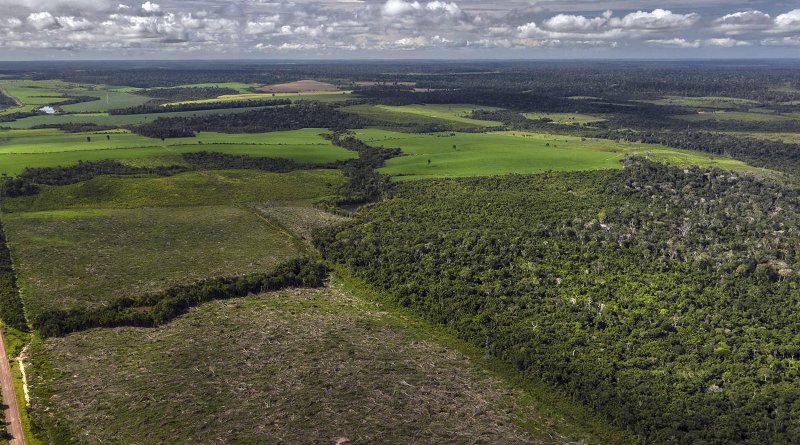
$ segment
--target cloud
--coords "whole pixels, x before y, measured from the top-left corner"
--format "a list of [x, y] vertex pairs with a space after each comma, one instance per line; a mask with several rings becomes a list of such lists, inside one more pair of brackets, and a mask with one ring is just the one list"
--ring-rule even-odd
[[[518, 8], [512, 9], [507, 1], [461, 0], [369, 0], [364, 1], [318, 0], [244, 0], [237, 2], [222, 2], [217, 0], [141, 0], [134, 2], [123, 0], [0, 0], [5, 14], [0, 19], [0, 47], [81, 51], [118, 56], [130, 54], [158, 54], [162, 51], [195, 51], [201, 56], [216, 51], [227, 51], [231, 54], [263, 54], [269, 51], [288, 51], [324, 54], [340, 51], [466, 50], [496, 56], [515, 54], [490, 49], [516, 50], [542, 48], [618, 48], [615, 54], [624, 55], [628, 49], [650, 54], [657, 47], [692, 50], [698, 48], [728, 48], [796, 46], [800, 36], [800, 9], [781, 11], [744, 10], [740, 0], [738, 9], [716, 6], [717, 14], [706, 19], [692, 10], [689, 0], [667, 0], [662, 8], [615, 13], [601, 10], [602, 2], [585, 0], [569, 6], [566, 1], [541, 0], [532, 6], [530, 0], [512, 0]], [[605, 2], [609, 7], [627, 8], [646, 2]], [[596, 14], [576, 13], [576, 11], [597, 10]], [[665, 5], [679, 6], [680, 10], [671, 11]]]
[[31, 26], [37, 30], [43, 30], [57, 28], [59, 25], [55, 17], [49, 12], [35, 12], [37, 13], [32, 13], [27, 17], [27, 21]]
[[653, 30], [660, 30], [681, 29], [691, 27], [699, 21], [701, 17], [698, 13], [682, 14], [675, 14], [668, 10], [656, 9], [651, 12], [638, 11], [627, 15], [620, 19], [610, 18], [611, 26], [626, 29]]
[[789, 37], [777, 38], [771, 38], [765, 39], [760, 42], [762, 46], [782, 46], [791, 47], [800, 46], [800, 36], [787, 36]]
[[795, 9], [784, 14], [778, 15], [775, 19], [775, 29], [772, 31], [781, 33], [786, 32], [791, 32], [800, 31], [800, 9]]
[[147, 1], [141, 5], [142, 10], [149, 13], [154, 13], [160, 11], [160, 5], [149, 1]]
[[92, 29], [95, 25], [87, 19], [70, 16], [60, 16], [56, 18], [56, 20], [61, 28], [66, 31], [86, 31]]
[[588, 17], [580, 15], [573, 15], [559, 14], [544, 21], [540, 27], [533, 21], [518, 27], [519, 37], [524, 38], [581, 39], [597, 40], [627, 38], [631, 39], [650, 38], [654, 35], [671, 33], [690, 28], [699, 22], [701, 16], [695, 13], [685, 14], [676, 14], [670, 11], [661, 9], [656, 9], [650, 12], [641, 11], [633, 12], [621, 17], [615, 17], [612, 11], [607, 11], [596, 17]]
[[747, 41], [738, 40], [730, 38], [712, 38], [707, 40], [703, 43], [707, 46], [729, 48], [747, 46], [753, 45], [751, 42]]
[[680, 48], [684, 49], [691, 48], [698, 48], [702, 45], [699, 40], [689, 41], [685, 39], [681, 38], [673, 38], [671, 39], [665, 39], [647, 40], [647, 43], [658, 46], [674, 48]]
[[388, 0], [381, 9], [383, 16], [392, 17], [403, 15], [412, 12], [420, 10], [423, 7], [416, 1], [412, 3], [401, 0]]

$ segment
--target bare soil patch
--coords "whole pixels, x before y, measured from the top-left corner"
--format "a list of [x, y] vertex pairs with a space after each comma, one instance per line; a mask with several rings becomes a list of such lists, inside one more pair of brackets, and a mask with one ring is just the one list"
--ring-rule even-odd
[[293, 93], [316, 92], [324, 92], [339, 91], [338, 87], [329, 83], [312, 80], [303, 80], [287, 83], [270, 85], [257, 88], [258, 91], [272, 93]]

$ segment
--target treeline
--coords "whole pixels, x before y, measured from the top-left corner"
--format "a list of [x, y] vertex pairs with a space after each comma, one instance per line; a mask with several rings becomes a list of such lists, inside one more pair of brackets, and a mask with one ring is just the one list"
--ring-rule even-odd
[[276, 106], [291, 105], [292, 101], [288, 99], [265, 99], [261, 100], [251, 100], [229, 101], [202, 103], [189, 103], [169, 105], [163, 105], [159, 103], [146, 103], [138, 106], [118, 109], [109, 110], [109, 114], [114, 115], [148, 114], [159, 113], [184, 112], [223, 109]]
[[192, 166], [193, 169], [200, 170], [248, 169], [253, 169], [281, 173], [305, 169], [328, 168], [335, 168], [339, 165], [333, 164], [323, 164], [301, 163], [288, 159], [282, 158], [256, 157], [245, 155], [235, 155], [223, 153], [202, 151], [182, 154], [183, 160]]
[[330, 137], [331, 142], [335, 145], [358, 153], [360, 157], [343, 162], [343, 171], [348, 180], [339, 191], [340, 198], [338, 204], [343, 205], [361, 204], [375, 201], [381, 198], [384, 192], [390, 189], [392, 182], [388, 176], [378, 173], [377, 169], [383, 166], [387, 160], [401, 155], [401, 148], [378, 148], [369, 146], [348, 132], [335, 132]]
[[204, 116], [160, 118], [148, 123], [131, 128], [133, 132], [147, 137], [160, 138], [193, 137], [198, 131], [207, 131], [227, 133], [252, 133], [291, 130], [306, 128], [326, 128], [337, 130], [363, 127], [365, 120], [353, 114], [342, 112], [330, 105], [317, 103], [301, 103], [292, 107], [267, 108], [234, 114], [217, 114]]
[[363, 209], [349, 225], [321, 231], [315, 242], [325, 256], [388, 294], [391, 298], [526, 372], [553, 384], [639, 436], [644, 443], [707, 444], [746, 443], [795, 444], [800, 430], [800, 347], [798, 307], [800, 280], [800, 189], [727, 171], [669, 167], [635, 159], [623, 170], [425, 181], [397, 184], [388, 199]]
[[208, 301], [234, 298], [292, 287], [322, 287], [329, 271], [324, 264], [305, 258], [288, 261], [278, 266], [273, 272], [231, 277], [212, 278], [192, 284], [176, 286], [163, 291], [136, 297], [123, 297], [107, 307], [95, 309], [56, 310], [40, 314], [33, 322], [34, 328], [44, 337], [62, 336], [73, 332], [100, 327], [117, 327], [121, 326], [154, 327], [166, 323], [195, 306]]
[[31, 129], [44, 129], [53, 128], [61, 130], [68, 133], [74, 133], [97, 132], [117, 130], [119, 126], [103, 125], [92, 123], [62, 123], [58, 124], [44, 124], [32, 126]]
[[114, 160], [89, 161], [80, 161], [76, 164], [68, 167], [53, 167], [27, 168], [14, 178], [5, 178], [2, 184], [2, 196], [9, 197], [28, 196], [38, 194], [41, 185], [66, 185], [84, 181], [100, 175], [131, 175], [152, 174], [165, 176], [187, 171], [187, 167], [179, 166], [137, 167], [126, 165]]
[[13, 268], [12, 259], [8, 248], [2, 223], [0, 221], [0, 319], [7, 325], [22, 331], [28, 331], [28, 328], [23, 306], [16, 282], [16, 275]]
[[134, 93], [144, 96], [169, 102], [176, 102], [196, 100], [212, 99], [224, 95], [230, 95], [239, 94], [239, 90], [225, 87], [184, 87], [180, 88], [151, 88], [134, 91]]

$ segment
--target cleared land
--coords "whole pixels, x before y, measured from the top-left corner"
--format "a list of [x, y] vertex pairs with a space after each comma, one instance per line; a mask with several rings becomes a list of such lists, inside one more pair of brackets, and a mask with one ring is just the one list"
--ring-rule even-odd
[[752, 132], [726, 132], [726, 134], [730, 134], [743, 137], [750, 137], [758, 139], [773, 140], [782, 141], [788, 143], [800, 144], [800, 133], [782, 133]]
[[246, 93], [230, 95], [223, 95], [216, 98], [177, 102], [163, 105], [166, 106], [181, 104], [195, 104], [225, 102], [255, 100], [282, 99], [288, 99], [294, 101], [307, 100], [305, 101], [333, 102], [349, 100], [353, 98], [351, 91], [314, 91], [310, 92], [268, 93]]
[[33, 414], [49, 419], [53, 433], [79, 437], [82, 443], [352, 443], [421, 444], [576, 443], [621, 443], [625, 437], [587, 416], [581, 408], [541, 402], [540, 395], [513, 388], [493, 373], [479, 366], [481, 353], [470, 356], [441, 342], [423, 326], [335, 287], [316, 290], [289, 290], [206, 304], [165, 326], [154, 329], [98, 329], [34, 344]]
[[305, 247], [289, 234], [283, 226], [241, 203], [272, 202], [287, 206], [306, 206], [315, 200], [331, 194], [343, 180], [340, 171], [320, 170], [277, 174], [251, 171], [194, 172], [161, 178], [118, 178], [103, 176], [68, 186], [46, 188], [37, 196], [6, 200], [3, 218], [11, 250], [18, 268], [18, 279], [28, 314], [35, 314], [48, 309], [103, 305], [124, 296], [138, 295], [180, 283], [192, 282], [202, 278], [265, 271], [282, 261], [303, 254]]
[[67, 209], [121, 209], [145, 207], [190, 206], [219, 205], [253, 202], [280, 201], [310, 203], [318, 199], [334, 194], [336, 188], [345, 182], [340, 170], [303, 170], [286, 173], [275, 173], [241, 170], [224, 171], [205, 171], [184, 173], [166, 177], [127, 177], [122, 179], [110, 176], [100, 176], [84, 182], [63, 186], [44, 186], [38, 195], [3, 200], [3, 210], [9, 212]]
[[677, 116], [680, 119], [691, 122], [706, 121], [710, 120], [727, 121], [758, 122], [778, 122], [796, 120], [797, 116], [786, 115], [774, 113], [770, 113], [761, 111], [756, 112], [752, 111], [747, 112], [741, 111], [718, 111], [714, 112], [708, 112]]
[[423, 105], [414, 105], [400, 106], [378, 105], [374, 107], [395, 114], [407, 114], [437, 119], [480, 127], [502, 126], [502, 123], [497, 121], [487, 121], [469, 118], [473, 111], [478, 109], [487, 110], [495, 110], [498, 108], [471, 105], [457, 104], [442, 104], [430, 105], [427, 104]]
[[697, 108], [723, 109], [738, 108], [760, 104], [757, 101], [746, 99], [732, 97], [716, 96], [703, 96], [699, 97], [683, 96], [665, 96], [664, 98], [650, 101], [645, 101], [647, 102], [659, 105], [670, 105]]
[[90, 90], [82, 91], [79, 95], [97, 97], [97, 100], [62, 106], [61, 108], [64, 112], [75, 113], [89, 113], [104, 112], [113, 109], [132, 107], [141, 105], [150, 100], [148, 97], [124, 91], [119, 91], [113, 88], [105, 88], [107, 89]]
[[319, 92], [324, 92], [339, 91], [338, 87], [329, 83], [312, 80], [301, 80], [293, 82], [280, 84], [275, 84], [256, 88], [257, 91], [272, 93], [296, 93]]
[[535, 120], [539, 119], [548, 118], [557, 124], [564, 124], [579, 125], [606, 121], [604, 118], [590, 115], [577, 113], [524, 113], [524, 116], [529, 119]]
[[664, 146], [618, 142], [606, 140], [521, 132], [458, 133], [411, 134], [383, 130], [368, 129], [356, 131], [357, 136], [369, 145], [381, 147], [400, 147], [405, 156], [390, 159], [381, 171], [386, 174], [394, 176], [396, 180], [409, 180], [442, 177], [456, 177], [506, 174], [511, 173], [533, 173], [551, 170], [560, 171], [622, 168], [619, 162], [627, 154], [640, 154], [648, 158], [679, 165], [699, 165], [741, 170], [756, 170], [743, 162], [697, 152], [673, 149]]
[[102, 306], [123, 297], [141, 295], [182, 283], [190, 283], [208, 277], [264, 272], [289, 258], [301, 256], [302, 252], [280, 228], [270, 224], [247, 209], [222, 206], [207, 207], [188, 207], [125, 209], [102, 209], [37, 212], [15, 214], [4, 217], [19, 275], [19, 284], [28, 314], [33, 315], [49, 310]]
[[137, 165], [164, 165], [181, 164], [181, 153], [211, 151], [252, 156], [285, 158], [306, 163], [326, 163], [355, 158], [355, 153], [333, 145], [321, 136], [328, 130], [311, 128], [299, 130], [265, 133], [243, 134], [228, 134], [203, 132], [192, 138], [175, 138], [164, 141], [119, 131], [107, 133], [63, 133], [56, 130], [0, 131], [0, 174], [5, 173], [11, 175], [17, 174], [27, 167], [47, 167], [72, 165], [80, 161], [94, 161], [104, 159], [114, 159]]
[[12, 122], [0, 122], [0, 128], [17, 129], [23, 129], [46, 125], [81, 124], [95, 124], [105, 126], [123, 126], [141, 124], [153, 121], [158, 118], [202, 116], [207, 115], [240, 113], [255, 110], [263, 107], [244, 107], [240, 108], [233, 108], [206, 110], [141, 114], [121, 115], [111, 115], [104, 113], [62, 114], [33, 116], [16, 120]]
[[68, 85], [60, 81], [37, 81], [15, 80], [0, 80], [0, 87], [11, 97], [17, 100], [21, 105], [18, 107], [13, 107], [0, 111], [0, 114], [8, 114], [18, 112], [27, 112], [32, 111], [46, 105], [67, 100], [63, 91]]
[[67, 113], [88, 113], [105, 111], [116, 108], [122, 108], [144, 104], [149, 98], [131, 93], [130, 88], [99, 85], [86, 85], [70, 83], [57, 80], [36, 81], [28, 80], [0, 80], [0, 88], [19, 101], [23, 105], [2, 111], [0, 114], [33, 111], [43, 106], [68, 100], [73, 97], [80, 96], [95, 96], [97, 100], [61, 106], [62, 110]]

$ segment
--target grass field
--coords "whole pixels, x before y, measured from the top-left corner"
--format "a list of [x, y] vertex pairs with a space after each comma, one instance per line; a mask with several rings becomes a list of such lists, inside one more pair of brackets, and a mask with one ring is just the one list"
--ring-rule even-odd
[[208, 277], [268, 271], [282, 261], [302, 254], [285, 232], [246, 209], [225, 206], [122, 209], [99, 209], [18, 213], [4, 217], [4, 221], [19, 274], [19, 283], [26, 309], [30, 316], [48, 310], [103, 306], [122, 297], [136, 296], [163, 289], [178, 283], [189, 283]]
[[683, 96], [665, 96], [664, 98], [650, 101], [647, 102], [659, 105], [671, 105], [684, 107], [699, 108], [722, 109], [739, 108], [749, 106], [758, 105], [757, 101], [739, 98], [718, 96], [703, 96], [699, 97]]
[[724, 133], [744, 137], [751, 137], [756, 139], [760, 139], [782, 141], [787, 143], [800, 144], [800, 133], [786, 133], [756, 132], [726, 132]]
[[95, 90], [87, 90], [80, 93], [81, 96], [93, 96], [98, 98], [98, 100], [62, 106], [61, 108], [64, 112], [73, 113], [88, 113], [105, 112], [112, 109], [126, 108], [140, 105], [150, 100], [148, 97], [123, 91], [118, 91], [113, 88], [103, 88]]
[[550, 170], [559, 171], [621, 168], [620, 160], [626, 155], [637, 153], [652, 159], [679, 165], [699, 165], [741, 170], [757, 170], [742, 162], [722, 157], [717, 157], [697, 152], [672, 149], [664, 146], [628, 143], [605, 140], [518, 132], [465, 133], [411, 134], [382, 130], [368, 129], [356, 131], [357, 136], [368, 144], [375, 146], [401, 148], [405, 156], [390, 159], [381, 171], [386, 174], [394, 176], [396, 180], [409, 180], [430, 178], [533, 173]]
[[299, 101], [303, 100], [325, 102], [333, 102], [349, 100], [353, 98], [351, 91], [332, 91], [328, 92], [310, 92], [288, 93], [244, 93], [232, 95], [223, 95], [216, 98], [177, 102], [163, 105], [166, 106], [180, 104], [188, 104], [211, 103], [237, 101], [279, 99], [288, 99], [294, 101]]
[[471, 105], [455, 104], [437, 104], [433, 105], [428, 104], [424, 105], [412, 105], [400, 106], [378, 105], [376, 107], [383, 110], [399, 114], [409, 114], [438, 119], [481, 127], [494, 126], [502, 126], [502, 123], [497, 121], [488, 121], [473, 119], [469, 117], [474, 110], [478, 109], [489, 110], [495, 110], [498, 108]]
[[797, 120], [797, 116], [786, 115], [773, 113], [757, 112], [747, 111], [749, 112], [739, 111], [715, 111], [717, 112], [696, 113], [696, 114], [676, 116], [680, 119], [691, 122], [696, 122], [713, 120], [724, 121], [759, 122], [780, 122], [784, 121]]
[[435, 444], [512, 443], [516, 444], [623, 443], [626, 437], [586, 414], [583, 408], [552, 403], [543, 396], [512, 385], [486, 363], [480, 351], [463, 351], [463, 345], [415, 320], [352, 294], [338, 283], [330, 288], [315, 290], [289, 290], [206, 304], [165, 326], [153, 329], [122, 328], [94, 330], [36, 343], [33, 348], [33, 412], [38, 416], [63, 419], [51, 422], [71, 431], [83, 443], [336, 443]]
[[537, 120], [536, 119], [548, 118], [557, 124], [579, 125], [606, 121], [606, 119], [590, 115], [577, 113], [526, 113], [523, 115], [529, 119]]
[[17, 107], [13, 107], [0, 111], [0, 114], [8, 114], [18, 112], [25, 112], [32, 111], [48, 104], [59, 102], [65, 100], [65, 95], [63, 90], [68, 87], [66, 83], [59, 81], [39, 81], [17, 80], [0, 80], [0, 88], [8, 95], [20, 102], [21, 106]]
[[43, 186], [41, 192], [35, 196], [7, 198], [3, 202], [3, 210], [7, 212], [34, 211], [65, 209], [123, 209], [147, 207], [223, 205], [253, 202], [277, 201], [310, 203], [315, 200], [335, 194], [335, 189], [345, 181], [340, 170], [301, 170], [288, 173], [272, 173], [248, 170], [190, 172], [164, 177], [135, 177], [119, 178], [111, 176], [100, 176], [84, 182], [63, 186]]
[[5, 110], [2, 114], [24, 111], [31, 111], [46, 105], [66, 100], [73, 96], [95, 96], [98, 100], [61, 106], [63, 111], [69, 113], [85, 113], [100, 112], [116, 108], [122, 108], [139, 105], [149, 100], [149, 98], [131, 93], [127, 88], [121, 88], [98, 85], [85, 85], [69, 83], [57, 80], [0, 80], [0, 88], [23, 104], [22, 106]]
[[227, 134], [204, 132], [193, 138], [176, 138], [163, 141], [124, 132], [115, 132], [111, 134], [99, 133], [62, 133], [54, 130], [0, 131], [0, 173], [15, 175], [27, 167], [46, 167], [71, 165], [81, 161], [93, 161], [105, 159], [115, 159], [135, 165], [169, 165], [181, 163], [180, 154], [199, 151], [213, 151], [254, 156], [286, 158], [308, 163], [325, 163], [355, 158], [355, 153], [333, 145], [321, 136], [328, 130], [314, 128], [298, 130], [266, 133], [244, 134]]
[[103, 113], [40, 115], [19, 119], [12, 122], [0, 122], [0, 128], [19, 129], [31, 128], [35, 126], [50, 125], [60, 125], [73, 123], [82, 124], [94, 124], [106, 126], [123, 126], [147, 123], [161, 117], [165, 118], [172, 117], [187, 117], [220, 114], [229, 114], [246, 112], [262, 108], [263, 107], [244, 107], [236, 108], [192, 111], [123, 115], [110, 115]]
[[281, 222], [243, 204], [248, 203], [269, 203], [278, 207], [306, 207], [313, 201], [331, 194], [343, 180], [341, 173], [333, 169], [279, 174], [249, 171], [195, 172], [160, 178], [117, 178], [105, 176], [69, 186], [47, 187], [37, 196], [5, 200], [6, 212], [3, 217], [13, 255], [18, 266], [19, 280], [28, 312], [34, 313], [51, 308], [62, 308], [102, 304], [122, 296], [137, 295], [179, 282], [190, 282], [204, 277], [256, 272], [300, 253], [303, 249], [289, 235]]

